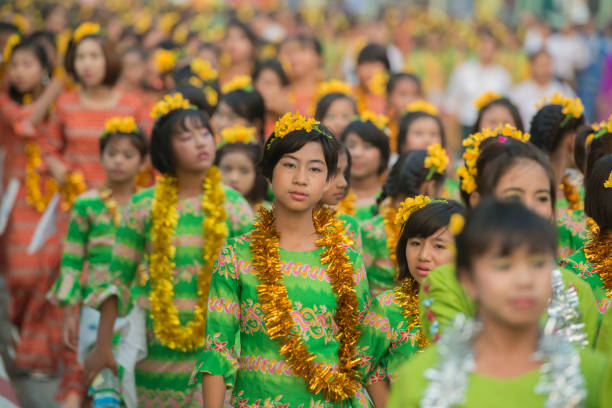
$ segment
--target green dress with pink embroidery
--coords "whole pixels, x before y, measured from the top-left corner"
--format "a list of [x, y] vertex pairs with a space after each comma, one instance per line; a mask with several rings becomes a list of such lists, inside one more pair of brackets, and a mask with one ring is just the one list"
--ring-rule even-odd
[[[309, 392], [303, 377], [295, 375], [291, 367], [279, 351], [279, 341], [270, 339], [257, 291], [260, 282], [252, 262], [251, 237], [249, 233], [242, 237], [230, 240], [219, 256], [214, 269], [208, 303], [206, 341], [191, 382], [200, 384], [203, 373], [223, 376], [228, 390], [232, 390], [232, 406], [243, 407], [368, 407], [370, 403], [363, 388], [352, 398], [336, 403], [325, 400], [322, 393], [316, 395]], [[315, 354], [315, 363], [324, 363], [336, 367], [338, 363], [338, 328], [334, 320], [337, 299], [331, 286], [325, 267], [321, 262], [322, 248], [304, 252], [288, 251], [280, 248], [280, 266], [291, 305], [294, 327], [310, 353]], [[367, 279], [360, 255], [345, 246], [353, 267], [353, 274], [361, 321], [370, 301]], [[361, 357], [363, 362], [360, 373], [368, 371], [365, 355], [367, 348], [357, 345], [355, 357]], [[238, 337], [240, 344], [239, 353], [236, 343]]]
[[370, 290], [373, 296], [377, 296], [384, 291], [392, 289], [395, 285], [396, 270], [390, 256], [387, 244], [387, 236], [384, 219], [383, 215], [379, 214], [374, 218], [361, 223], [363, 250], [363, 258], [367, 273], [370, 286]]
[[573, 210], [567, 210], [562, 211], [558, 211], [557, 223], [558, 243], [558, 263], [563, 266], [567, 262], [567, 258], [583, 247], [588, 238], [588, 228], [586, 220], [586, 216], [583, 209]]
[[[200, 350], [184, 352], [167, 347], [157, 339], [153, 326], [150, 297], [151, 286], [148, 278], [149, 256], [152, 250], [151, 232], [152, 224], [152, 206], [155, 195], [155, 187], [142, 191], [134, 196], [126, 208], [122, 222], [118, 228], [110, 266], [112, 281], [107, 284], [96, 306], [99, 307], [103, 300], [113, 295], [117, 295], [119, 315], [127, 315], [133, 303], [144, 309], [146, 316], [146, 341], [148, 356], [135, 366], [136, 386], [139, 407], [202, 407], [201, 387], [189, 386], [190, 375]], [[202, 228], [204, 214], [201, 206], [202, 194], [197, 197], [179, 198], [177, 205], [177, 225], [170, 243], [176, 248], [173, 261], [175, 265], [173, 273], [174, 306], [178, 310], [180, 322], [184, 325], [193, 319], [195, 307], [198, 301], [197, 288], [197, 279], [202, 263], [205, 238]], [[230, 237], [242, 235], [250, 229], [253, 216], [251, 209], [245, 199], [238, 192], [224, 186], [226, 222]], [[144, 271], [138, 268], [141, 259], [144, 265]]]

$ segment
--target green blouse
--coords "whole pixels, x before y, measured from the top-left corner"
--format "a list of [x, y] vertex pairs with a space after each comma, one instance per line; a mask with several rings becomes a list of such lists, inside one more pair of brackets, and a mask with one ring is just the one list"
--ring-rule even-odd
[[[422, 327], [426, 336], [433, 341], [437, 341], [444, 327], [452, 322], [456, 315], [460, 312], [471, 318], [476, 315], [476, 305], [467, 295], [462, 288], [456, 276], [454, 264], [447, 264], [430, 271], [429, 275], [422, 283], [420, 293], [420, 311]], [[596, 334], [598, 317], [594, 298], [591, 289], [588, 284], [578, 278], [570, 271], [561, 269], [563, 279], [567, 286], [575, 287], [579, 301], [579, 309], [582, 315], [582, 320], [585, 325], [585, 332], [590, 345], [593, 345]]]
[[379, 214], [374, 218], [361, 223], [362, 230], [363, 250], [363, 256], [372, 295], [376, 296], [385, 291], [392, 289], [395, 285], [396, 269], [391, 259], [387, 245], [387, 236], [384, 219], [383, 215]]
[[588, 238], [588, 229], [584, 210], [581, 209], [572, 211], [568, 210], [560, 213], [562, 214], [557, 219], [557, 227], [559, 247], [559, 260], [561, 265], [564, 265], [566, 258], [582, 248], [585, 242]]
[[357, 219], [352, 216], [342, 213], [338, 213], [337, 217], [343, 222], [348, 236], [353, 242], [352, 249], [358, 253], [362, 253], [363, 249], [361, 229], [360, 225]]
[[596, 349], [606, 354], [612, 359], [612, 307], [607, 309], [607, 310], [603, 318], [600, 328], [597, 340]]
[[566, 264], [565, 268], [571, 271], [581, 280], [585, 281], [590, 287], [593, 293], [599, 314], [599, 318], [600, 322], [609, 307], [612, 303], [612, 300], [607, 295], [602, 282], [595, 266], [588, 262], [583, 247], [568, 258], [566, 260]]
[[359, 206], [355, 206], [355, 211], [354, 218], [356, 218], [359, 222], [363, 222], [364, 221], [369, 220], [376, 216], [377, 207], [375, 203], [370, 205]]
[[[228, 245], [221, 251], [214, 269], [209, 297], [205, 344], [192, 378], [192, 383], [199, 383], [203, 373], [224, 376], [226, 385], [232, 392], [232, 406], [311, 407], [369, 407], [369, 402], [363, 388], [352, 398], [338, 403], [326, 401], [322, 394], [314, 395], [307, 390], [304, 379], [294, 374], [291, 367], [279, 351], [279, 342], [270, 339], [257, 291], [259, 280], [253, 265], [250, 247], [251, 237], [247, 235], [228, 241]], [[338, 328], [334, 321], [337, 300], [320, 259], [322, 248], [305, 252], [288, 251], [280, 248], [280, 262], [285, 284], [292, 307], [292, 315], [294, 326], [308, 350], [316, 355], [315, 362], [337, 366], [338, 362]], [[353, 276], [362, 320], [369, 301], [368, 284], [360, 255], [347, 248], [354, 270]], [[358, 346], [356, 358], [364, 355], [364, 348]], [[362, 363], [361, 371], [365, 373], [370, 367]]]

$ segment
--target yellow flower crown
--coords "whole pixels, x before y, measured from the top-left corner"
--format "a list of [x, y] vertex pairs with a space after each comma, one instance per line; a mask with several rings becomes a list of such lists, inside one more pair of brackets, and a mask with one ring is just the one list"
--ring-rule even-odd
[[502, 98], [502, 95], [496, 92], [492, 91], [487, 91], [479, 96], [474, 102], [474, 106], [480, 111], [483, 107], [496, 100]]
[[[273, 134], [267, 145], [267, 149], [269, 149], [275, 140], [284, 138], [289, 133], [300, 130], [304, 130], [309, 133], [313, 130], [321, 131], [319, 125], [321, 123], [313, 118], [307, 118], [297, 113], [288, 112], [276, 121]], [[325, 133], [326, 137], [332, 138], [332, 136]]]
[[402, 203], [396, 214], [396, 217], [394, 221], [396, 225], [400, 226], [404, 224], [410, 217], [414, 212], [424, 207], [429, 204], [433, 203], [444, 202], [448, 202], [445, 200], [434, 200], [428, 196], [422, 195], [418, 195], [418, 196], [406, 198]]
[[435, 173], [444, 174], [450, 160], [444, 148], [440, 144], [436, 143], [431, 145], [427, 148], [427, 156], [425, 159], [424, 164], [425, 168], [429, 169], [429, 172], [426, 178], [426, 181], [430, 180]]
[[612, 172], [610, 172], [610, 174], [608, 178], [604, 183], [604, 188], [612, 188]]
[[599, 138], [608, 133], [612, 133], [612, 116], [611, 114], [607, 122], [602, 122], [591, 125], [593, 132], [586, 138], [585, 142], [587, 146], [590, 146], [594, 140]]
[[381, 130], [386, 132], [388, 128], [387, 127], [389, 120], [387, 116], [383, 114], [378, 114], [371, 111], [366, 110], [361, 112], [359, 119], [363, 122], [369, 121]]
[[133, 133], [139, 130], [133, 117], [128, 116], [126, 117], [114, 117], [106, 121], [105, 125], [105, 129], [101, 136], [103, 138], [112, 133], [121, 133], [128, 134]]
[[74, 31], [73, 36], [73, 42], [76, 43], [80, 42], [85, 36], [92, 35], [100, 33], [101, 28], [99, 24], [90, 22], [84, 22]]
[[250, 76], [246, 75], [238, 75], [233, 78], [222, 87], [222, 94], [226, 94], [233, 91], [242, 89], [248, 91], [252, 91], [253, 89], [252, 80]]
[[345, 82], [335, 79], [331, 79], [320, 84], [317, 89], [314, 100], [316, 104], [327, 95], [334, 93], [345, 94], [343, 95], [352, 96], [353, 94], [353, 90], [351, 85]]
[[406, 112], [424, 112], [433, 116], [438, 116], [439, 112], [436, 106], [424, 100], [418, 100], [408, 104], [405, 109]]
[[165, 115], [174, 110], [181, 109], [194, 109], [194, 107], [190, 104], [189, 100], [185, 99], [181, 93], [176, 93], [173, 95], [165, 95], [163, 99], [155, 104], [152, 110], [151, 115], [152, 118], [156, 119]]
[[173, 51], [165, 49], [158, 49], [154, 55], [154, 60], [156, 65], [158, 69], [161, 73], [166, 73], [171, 71], [175, 66], [177, 59], [177, 55]]
[[386, 88], [389, 77], [385, 71], [379, 71], [373, 75], [371, 79], [368, 81], [367, 86], [370, 92], [375, 95], [381, 96], [386, 94]]
[[190, 67], [191, 71], [201, 80], [205, 82], [215, 80], [218, 78], [218, 71], [213, 68], [209, 61], [200, 58], [196, 58], [191, 62]]
[[218, 93], [214, 88], [210, 86], [206, 86], [204, 89], [204, 92], [206, 100], [209, 105], [215, 107], [218, 103]]
[[235, 125], [231, 127], [226, 128], [221, 131], [221, 139], [219, 143], [218, 148], [226, 144], [237, 143], [251, 144], [256, 142], [255, 134], [256, 130], [254, 127], [247, 127], [240, 125]]
[[465, 224], [465, 220], [464, 216], [458, 213], [453, 213], [455, 214], [452, 214], [449, 221], [448, 230], [455, 236], [459, 235], [462, 231]]
[[13, 15], [13, 18], [12, 23], [17, 27], [20, 33], [24, 34], [29, 32], [30, 26], [29, 22], [25, 16], [21, 14], [17, 13]]
[[480, 132], [471, 135], [461, 143], [467, 148], [463, 154], [465, 165], [461, 167], [456, 171], [461, 180], [461, 189], [469, 195], [477, 188], [476, 182], [477, 170], [476, 165], [480, 152], [480, 146], [484, 140], [494, 137], [498, 137], [502, 142], [509, 138], [515, 139], [524, 142], [529, 141], [530, 137], [529, 133], [524, 133], [508, 124], [499, 126], [494, 130], [487, 128]]
[[21, 39], [20, 35], [15, 33], [10, 35], [7, 41], [3, 51], [2, 58], [2, 62], [6, 64], [8, 63], [11, 57], [13, 49], [16, 46], [20, 43]]
[[562, 112], [565, 116], [565, 117], [560, 126], [563, 127], [572, 117], [577, 119], [581, 117], [584, 111], [584, 107], [580, 99], [581, 98], [569, 98], [562, 95], [556, 92], [550, 97], [544, 97], [541, 101], [536, 104], [536, 108], [540, 109], [541, 108], [548, 105], [558, 105], [562, 106]]

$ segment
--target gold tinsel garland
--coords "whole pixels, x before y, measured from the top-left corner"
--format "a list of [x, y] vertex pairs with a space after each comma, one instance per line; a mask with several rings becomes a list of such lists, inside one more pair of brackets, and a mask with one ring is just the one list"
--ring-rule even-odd
[[294, 373], [304, 378], [310, 393], [317, 394], [322, 392], [327, 400], [338, 402], [353, 396], [360, 387], [359, 376], [355, 368], [359, 362], [355, 347], [360, 335], [359, 329], [358, 303], [354, 287], [353, 266], [343, 246], [337, 244], [342, 241], [342, 229], [335, 228], [335, 215], [333, 210], [321, 208], [313, 210], [313, 221], [316, 231], [322, 236], [317, 241], [317, 246], [325, 248], [320, 258], [323, 265], [328, 265], [327, 271], [336, 299], [336, 311], [334, 319], [339, 329], [338, 369], [335, 373], [330, 364], [314, 364], [315, 354], [310, 352], [303, 342], [292, 318], [292, 304], [283, 281], [283, 274], [280, 266], [279, 243], [279, 235], [274, 226], [273, 212], [260, 207], [258, 218], [251, 233], [252, 241], [250, 247], [253, 258], [253, 263], [260, 283], [257, 288], [258, 297], [263, 311], [265, 324], [270, 338], [280, 340], [280, 353], [291, 367]]
[[118, 204], [116, 200], [112, 196], [112, 191], [108, 186], [100, 192], [100, 196], [104, 204], [108, 210], [111, 215], [112, 222], [116, 226], [118, 226], [121, 220], [121, 215], [118, 211]]
[[203, 226], [203, 234], [205, 241], [203, 248], [203, 265], [199, 271], [197, 288], [198, 300], [192, 321], [182, 326], [179, 319], [179, 313], [174, 304], [173, 271], [175, 267], [173, 260], [177, 249], [171, 245], [172, 237], [178, 223], [177, 205], [178, 201], [178, 189], [176, 176], [164, 175], [155, 188], [155, 197], [153, 203], [153, 215], [151, 231], [153, 247], [149, 263], [151, 282], [150, 302], [155, 334], [161, 343], [169, 348], [184, 351], [191, 351], [202, 347], [204, 343], [207, 303], [212, 271], [215, 259], [224, 243], [228, 233], [225, 222], [226, 214], [224, 207], [225, 196], [220, 180], [220, 173], [216, 167], [211, 167], [208, 171], [203, 183], [204, 192], [201, 205], [204, 213]]
[[418, 337], [417, 344], [419, 349], [422, 350], [430, 345], [430, 341], [425, 337], [421, 322], [419, 310], [419, 285], [411, 276], [403, 280], [394, 290], [394, 294], [401, 308], [402, 314], [408, 323], [406, 331], [410, 331], [414, 328], [418, 328]]
[[340, 200], [337, 206], [338, 212], [343, 213], [350, 216], [354, 216], [355, 212], [355, 205], [356, 197], [355, 193], [351, 190], [349, 190], [344, 198]]
[[592, 266], [599, 276], [608, 297], [608, 298], [612, 299], [612, 241], [604, 233], [600, 232], [598, 228], [592, 228], [590, 234], [590, 238], [584, 246], [584, 251], [586, 259]]
[[400, 234], [401, 230], [401, 225], [397, 225], [396, 221], [398, 209], [394, 208], [390, 206], [382, 210], [382, 213], [384, 221], [385, 229], [387, 236], [387, 247], [389, 252], [389, 256], [393, 264], [395, 269], [397, 270], [397, 264], [396, 249]]

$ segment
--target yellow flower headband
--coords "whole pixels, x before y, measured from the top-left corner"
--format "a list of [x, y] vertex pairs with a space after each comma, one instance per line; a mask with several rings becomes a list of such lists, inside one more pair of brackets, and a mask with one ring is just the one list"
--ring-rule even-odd
[[408, 112], [424, 112], [433, 116], [438, 116], [439, 112], [436, 106], [424, 100], [418, 100], [413, 102], [412, 102], [407, 105], [405, 111]]
[[175, 67], [177, 56], [173, 51], [165, 49], [158, 49], [154, 55], [154, 60], [157, 67], [161, 73], [166, 73], [171, 71]]
[[181, 93], [176, 93], [173, 95], [165, 95], [163, 99], [155, 104], [152, 110], [151, 115], [152, 118], [156, 119], [165, 115], [174, 110], [183, 109], [196, 109], [190, 104], [189, 100], [185, 99]]
[[604, 183], [604, 188], [612, 188], [612, 172], [610, 172], [610, 174], [608, 178]]
[[8, 63], [11, 57], [14, 47], [18, 45], [20, 43], [21, 39], [20, 35], [15, 33], [10, 35], [7, 41], [3, 51], [2, 58], [3, 63]]
[[234, 125], [233, 127], [226, 128], [221, 131], [221, 139], [219, 143], [218, 148], [222, 147], [224, 145], [234, 143], [240, 143], [249, 144], [257, 142], [255, 137], [256, 129], [253, 127], [247, 127], [240, 125]]
[[106, 121], [105, 125], [105, 129], [100, 138], [105, 138], [108, 134], [117, 133], [121, 133], [128, 134], [133, 133], [139, 130], [133, 117], [128, 116], [126, 117], [114, 117]]
[[487, 91], [479, 96], [474, 102], [474, 106], [480, 111], [483, 107], [496, 100], [502, 98], [502, 95], [496, 92], [492, 91]]
[[608, 118], [608, 122], [603, 122], [597, 123], [592, 125], [593, 132], [586, 138], [585, 142], [587, 146], [590, 146], [594, 140], [599, 138], [608, 133], [612, 133], [612, 115]]
[[397, 212], [396, 217], [394, 221], [396, 225], [400, 226], [404, 224], [410, 217], [414, 212], [424, 207], [429, 204], [442, 202], [446, 203], [446, 200], [434, 200], [428, 196], [422, 195], [418, 195], [418, 196], [406, 198], [402, 203], [400, 207]]
[[283, 138], [289, 133], [300, 130], [304, 130], [309, 134], [312, 130], [316, 130], [325, 134], [330, 139], [333, 137], [320, 129], [320, 122], [312, 118], [306, 118], [298, 113], [294, 113], [288, 112], [276, 121], [273, 134], [268, 143], [266, 148], [269, 149], [274, 141]]
[[427, 157], [425, 158], [424, 165], [429, 171], [425, 181], [427, 181], [431, 179], [435, 173], [444, 174], [450, 160], [445, 150], [440, 144], [436, 143], [431, 145], [427, 148]]
[[457, 174], [461, 180], [461, 189], [469, 195], [476, 189], [476, 180], [477, 172], [476, 163], [480, 154], [480, 146], [484, 140], [497, 136], [501, 143], [510, 138], [525, 142], [529, 141], [530, 137], [529, 133], [524, 133], [509, 124], [499, 126], [494, 130], [487, 128], [480, 132], [471, 135], [461, 143], [466, 149], [462, 156], [466, 164], [457, 170]]
[[252, 80], [250, 76], [246, 75], [238, 75], [233, 78], [222, 87], [222, 94], [226, 94], [233, 91], [242, 89], [248, 91], [252, 91], [253, 89]]
[[378, 114], [374, 112], [365, 110], [361, 112], [359, 119], [363, 122], [369, 121], [381, 130], [386, 132], [389, 121], [388, 117], [383, 114]]
[[73, 42], [76, 43], [80, 42], [85, 36], [92, 35], [100, 33], [101, 28], [99, 24], [90, 22], [84, 22], [74, 31], [73, 36]]
[[581, 98], [569, 98], [562, 95], [556, 92], [550, 97], [544, 97], [535, 107], [539, 109], [547, 105], [558, 105], [562, 106], [562, 112], [565, 116], [560, 126], [563, 127], [572, 117], [577, 119], [581, 117], [584, 111], [584, 107], [580, 99]]
[[317, 89], [314, 100], [317, 103], [327, 95], [334, 93], [337, 93], [349, 96], [352, 96], [353, 90], [351, 85], [345, 82], [335, 79], [331, 79], [320, 84]]
[[452, 214], [449, 221], [448, 230], [455, 236], [459, 235], [462, 231], [464, 227], [465, 223], [465, 219], [463, 215], [459, 213], [456, 213]]
[[191, 62], [190, 67], [191, 71], [201, 80], [205, 82], [215, 80], [218, 78], [218, 71], [213, 68], [209, 61], [200, 58], [196, 58]]

